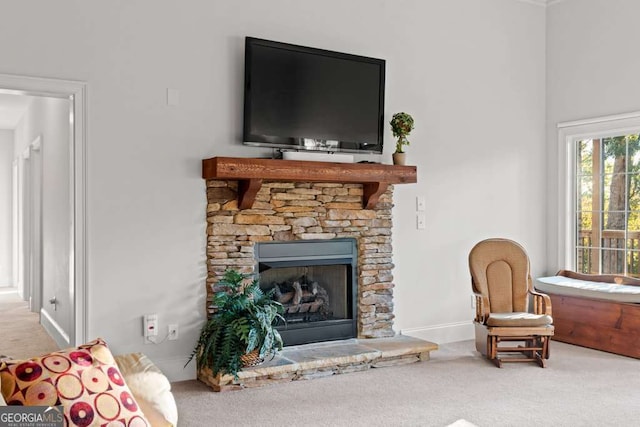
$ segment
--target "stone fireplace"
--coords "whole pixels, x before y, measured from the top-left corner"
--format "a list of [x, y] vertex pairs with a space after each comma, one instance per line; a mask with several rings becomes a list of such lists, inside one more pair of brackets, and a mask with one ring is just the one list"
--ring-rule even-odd
[[208, 261], [207, 302], [212, 297], [217, 282], [227, 268], [234, 268], [243, 273], [258, 273], [256, 268], [255, 243], [301, 240], [321, 240], [347, 238], [354, 238], [358, 249], [356, 266], [357, 276], [357, 336], [370, 338], [393, 336], [393, 275], [391, 230], [392, 226], [392, 186], [385, 192], [374, 209], [362, 209], [362, 184], [271, 182], [264, 182], [251, 209], [239, 209], [237, 201], [238, 181], [207, 180], [207, 255]]
[[212, 158], [203, 161], [203, 176], [206, 180], [207, 203], [207, 310], [217, 283], [227, 268], [234, 268], [241, 272], [255, 274], [270, 269], [255, 257], [258, 244], [268, 248], [271, 243], [306, 241], [311, 242], [352, 240], [355, 248], [354, 259], [353, 307], [356, 327], [355, 336], [359, 338], [393, 337], [393, 313], [392, 212], [394, 183], [416, 182], [416, 167], [360, 164], [342, 164], [259, 159]]
[[392, 238], [393, 184], [416, 183], [416, 168], [412, 166], [396, 166], [376, 164], [347, 164], [261, 159], [247, 159], [216, 157], [203, 160], [203, 177], [206, 181], [207, 203], [207, 309], [211, 313], [210, 301], [225, 270], [232, 268], [244, 273], [258, 274], [263, 290], [272, 290], [287, 311], [287, 325], [285, 330], [278, 326], [287, 346], [271, 360], [259, 366], [243, 369], [237, 377], [219, 374], [215, 376], [207, 366], [198, 372], [198, 378], [215, 391], [233, 390], [282, 382], [313, 378], [428, 360], [430, 351], [438, 349], [436, 344], [401, 335], [394, 336]]

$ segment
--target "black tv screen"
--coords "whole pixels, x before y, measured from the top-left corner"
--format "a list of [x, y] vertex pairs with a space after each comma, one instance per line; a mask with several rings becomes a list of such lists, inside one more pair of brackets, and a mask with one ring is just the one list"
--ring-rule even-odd
[[384, 60], [247, 37], [245, 43], [244, 121], [243, 142], [248, 145], [253, 145], [300, 150], [317, 150], [333, 152], [357, 152], [382, 153], [383, 142], [385, 67]]

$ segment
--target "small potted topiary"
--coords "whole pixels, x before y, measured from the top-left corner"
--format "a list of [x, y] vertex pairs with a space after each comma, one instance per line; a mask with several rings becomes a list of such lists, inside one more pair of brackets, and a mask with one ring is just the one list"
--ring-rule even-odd
[[275, 355], [284, 345], [278, 330], [273, 326], [276, 319], [285, 320], [281, 315], [283, 308], [280, 303], [272, 299], [273, 291], [263, 292], [260, 288], [257, 278], [251, 279], [251, 275], [243, 274], [229, 268], [217, 285], [220, 290], [213, 295], [212, 304], [215, 311], [203, 326], [197, 343], [190, 356], [188, 363], [196, 356], [198, 373], [204, 368], [210, 368], [214, 376], [221, 374], [229, 374], [238, 379], [238, 372], [244, 367], [260, 364], [266, 357]]
[[398, 138], [396, 145], [396, 150], [393, 154], [393, 163], [397, 165], [404, 165], [406, 161], [406, 154], [403, 150], [403, 146], [410, 144], [407, 137], [414, 128], [414, 120], [410, 114], [403, 112], [394, 114], [390, 123], [392, 131], [394, 137]]

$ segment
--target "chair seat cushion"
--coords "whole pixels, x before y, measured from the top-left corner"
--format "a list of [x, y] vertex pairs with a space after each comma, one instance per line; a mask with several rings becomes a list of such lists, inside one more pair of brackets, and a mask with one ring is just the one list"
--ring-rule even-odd
[[548, 315], [538, 315], [526, 312], [511, 312], [507, 313], [490, 313], [486, 323], [487, 326], [501, 327], [534, 327], [551, 325], [553, 321], [552, 317]]

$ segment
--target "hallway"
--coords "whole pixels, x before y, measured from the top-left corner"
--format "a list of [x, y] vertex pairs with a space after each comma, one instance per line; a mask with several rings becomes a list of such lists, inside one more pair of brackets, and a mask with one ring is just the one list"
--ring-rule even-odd
[[56, 344], [39, 323], [39, 315], [30, 311], [27, 302], [21, 300], [15, 291], [11, 288], [0, 288], [0, 356], [7, 356], [17, 360], [41, 355], [58, 349]]

